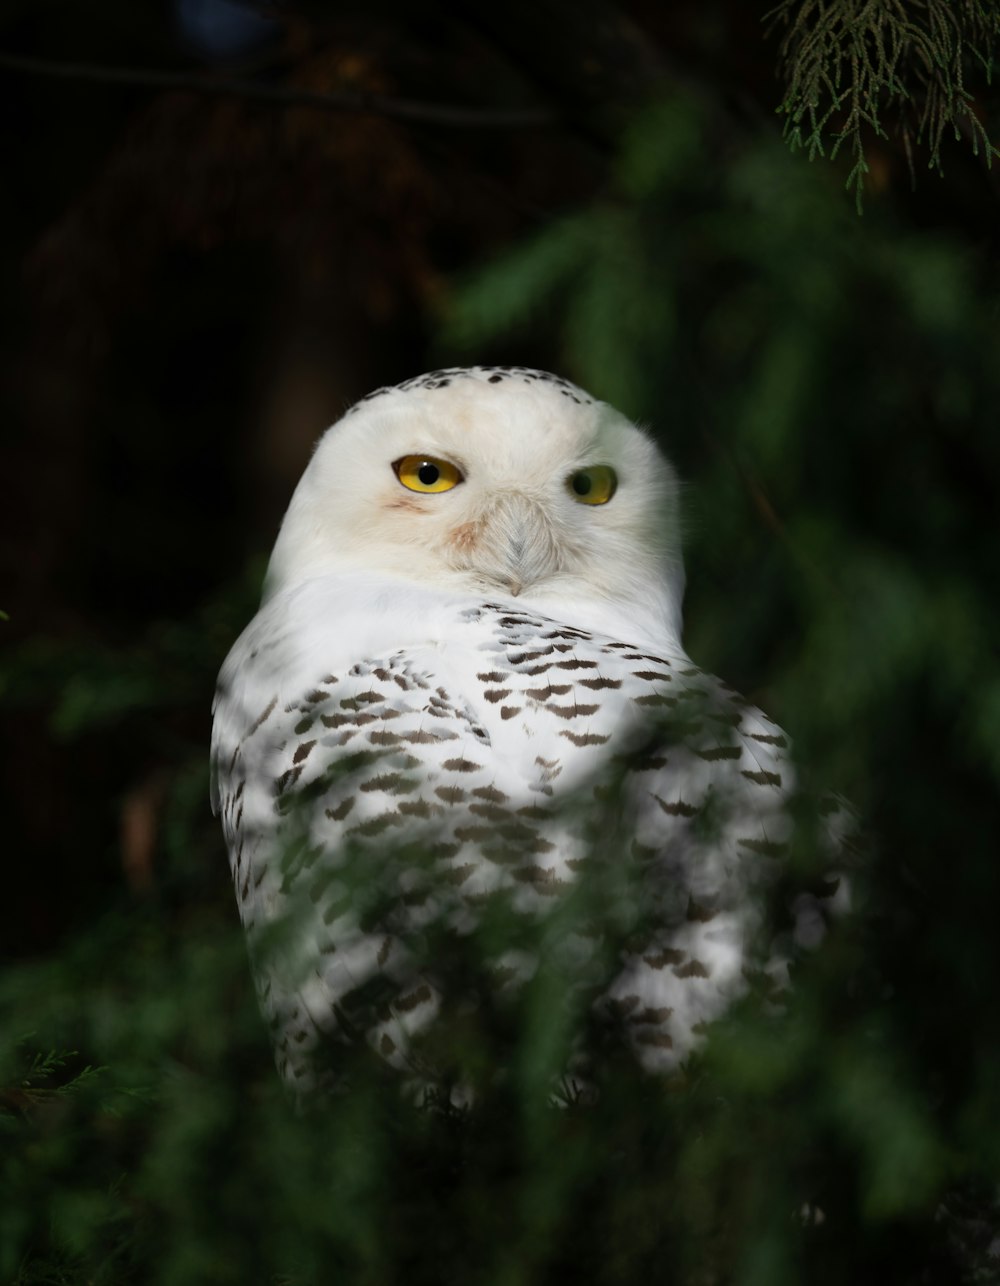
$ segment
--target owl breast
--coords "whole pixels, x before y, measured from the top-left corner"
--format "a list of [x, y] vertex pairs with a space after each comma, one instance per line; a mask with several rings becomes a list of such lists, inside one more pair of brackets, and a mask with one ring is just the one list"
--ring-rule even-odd
[[[332, 577], [273, 600], [236, 646], [221, 680], [215, 756], [219, 800], [239, 902], [263, 1005], [274, 1031], [279, 1068], [298, 1089], [313, 1086], [319, 1051], [360, 1040], [398, 1070], [433, 1081], [424, 1041], [454, 998], [455, 979], [427, 950], [428, 940], [467, 940], [499, 904], [512, 920], [538, 926], [575, 896], [584, 910], [562, 943], [581, 986], [591, 985], [599, 916], [615, 898], [636, 924], [594, 1004], [648, 1070], [669, 1071], [696, 1043], [706, 1024], [743, 990], [758, 920], [754, 890], [780, 859], [789, 829], [783, 810], [789, 784], [782, 732], [679, 652], [594, 632], [507, 601], [460, 600], [387, 588], [360, 596]], [[494, 946], [487, 973], [497, 990], [516, 989], [538, 966], [527, 939], [515, 931]], [[781, 983], [782, 960], [762, 958], [756, 963]]]

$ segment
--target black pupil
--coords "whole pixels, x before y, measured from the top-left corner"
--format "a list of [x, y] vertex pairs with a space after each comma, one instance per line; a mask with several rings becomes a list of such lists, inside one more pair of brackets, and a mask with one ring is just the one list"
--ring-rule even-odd
[[575, 475], [572, 480], [572, 488], [577, 495], [584, 496], [588, 495], [592, 489], [593, 482], [591, 477], [586, 473], [581, 472]]
[[418, 477], [421, 483], [426, 486], [432, 486], [439, 480], [440, 474], [439, 468], [435, 465], [426, 461], [418, 468]]

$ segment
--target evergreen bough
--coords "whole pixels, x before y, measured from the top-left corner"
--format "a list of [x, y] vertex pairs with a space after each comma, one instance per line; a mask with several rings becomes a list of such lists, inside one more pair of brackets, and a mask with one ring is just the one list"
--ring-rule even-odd
[[973, 68], [990, 83], [995, 43], [1000, 35], [1000, 5], [979, 0], [784, 0], [766, 15], [769, 33], [782, 32], [778, 70], [788, 84], [778, 109], [785, 117], [785, 135], [793, 148], [804, 148], [812, 159], [829, 153], [832, 159], [845, 145], [853, 158], [846, 185], [853, 189], [860, 209], [865, 176], [869, 173], [865, 134], [888, 138], [887, 124], [892, 123], [902, 143], [913, 176], [915, 147], [927, 149], [929, 167], [942, 171], [941, 150], [946, 129], [952, 128], [956, 139], [966, 138], [977, 156], [981, 151], [988, 164], [997, 151], [966, 78]]

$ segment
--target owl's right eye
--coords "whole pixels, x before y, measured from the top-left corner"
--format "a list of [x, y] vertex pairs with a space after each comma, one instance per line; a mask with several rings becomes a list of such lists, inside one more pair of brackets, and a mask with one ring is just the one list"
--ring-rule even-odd
[[392, 467], [402, 485], [412, 491], [426, 494], [443, 492], [453, 488], [464, 480], [458, 468], [451, 462], [431, 456], [414, 454], [405, 456], [393, 463]]

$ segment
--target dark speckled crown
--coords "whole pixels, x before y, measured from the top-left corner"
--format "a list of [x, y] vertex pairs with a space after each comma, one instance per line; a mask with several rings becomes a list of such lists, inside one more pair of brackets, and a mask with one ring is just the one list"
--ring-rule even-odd
[[507, 381], [517, 384], [547, 384], [578, 405], [593, 405], [595, 400], [577, 386], [561, 377], [548, 372], [520, 366], [475, 366], [464, 368], [446, 368], [433, 371], [414, 377], [395, 386], [383, 386], [367, 394], [351, 407], [347, 414], [351, 414], [378, 397], [392, 393], [445, 388], [457, 381], [464, 379], [497, 385]]

